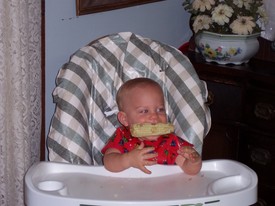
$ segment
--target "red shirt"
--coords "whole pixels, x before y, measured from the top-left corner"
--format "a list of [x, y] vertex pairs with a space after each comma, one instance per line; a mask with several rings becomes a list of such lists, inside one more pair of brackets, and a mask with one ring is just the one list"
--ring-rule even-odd
[[[177, 150], [182, 146], [192, 146], [193, 148], [193, 145], [187, 142], [175, 135], [176, 134], [170, 133], [172, 134], [164, 135], [160, 136], [156, 141], [149, 141], [145, 140], [143, 141], [146, 148], [147, 147], [154, 147], [156, 152], [158, 153], [157, 159], [157, 163], [160, 164], [175, 164], [175, 160], [178, 154], [177, 155]], [[114, 135], [108, 142], [102, 150], [103, 155], [104, 154], [108, 148], [113, 148], [117, 149], [122, 153], [126, 153], [136, 148], [140, 145], [141, 141], [137, 138], [132, 136], [131, 135], [130, 131], [124, 127], [118, 127]]]

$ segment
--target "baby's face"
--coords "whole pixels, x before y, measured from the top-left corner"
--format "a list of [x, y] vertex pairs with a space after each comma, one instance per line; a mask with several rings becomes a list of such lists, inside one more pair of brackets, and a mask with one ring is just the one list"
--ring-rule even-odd
[[[160, 123], [166, 123], [167, 119], [165, 107], [163, 94], [161, 90], [155, 87], [149, 86], [144, 87], [146, 88], [134, 88], [127, 96], [127, 104], [124, 104], [123, 112], [124, 112], [127, 119], [123, 126], [130, 126], [137, 123], [149, 123], [153, 124]], [[154, 136], [152, 137], [146, 137], [147, 140], [154, 140], [158, 137]]]

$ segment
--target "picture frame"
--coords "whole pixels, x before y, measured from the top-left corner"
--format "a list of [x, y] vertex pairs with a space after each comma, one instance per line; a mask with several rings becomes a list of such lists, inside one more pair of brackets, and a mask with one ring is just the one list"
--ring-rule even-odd
[[123, 8], [133, 6], [150, 3], [161, 1], [164, 1], [162, 0], [76, 0], [76, 15], [78, 16], [83, 15], [100, 12], [106, 11]]

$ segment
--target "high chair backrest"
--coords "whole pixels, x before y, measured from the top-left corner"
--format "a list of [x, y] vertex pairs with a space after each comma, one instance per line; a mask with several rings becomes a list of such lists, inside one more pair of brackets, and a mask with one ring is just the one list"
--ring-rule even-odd
[[142, 37], [129, 32], [124, 32], [103, 37], [92, 42], [88, 45], [78, 50], [71, 56], [70, 61], [63, 66], [59, 71], [56, 81], [57, 85], [53, 93], [56, 109], [52, 119], [50, 130], [47, 140], [50, 161], [66, 162], [76, 164], [102, 165], [102, 155], [100, 151], [109, 138], [113, 135], [115, 128], [119, 126], [116, 115], [117, 109], [115, 98], [118, 89], [127, 80], [139, 77], [145, 77], [150, 78], [156, 81], [162, 86], [165, 96], [167, 113], [170, 121], [175, 124], [175, 133], [182, 138], [192, 143], [200, 154], [201, 153], [203, 140], [209, 130], [211, 122], [209, 109], [205, 103], [207, 100], [207, 89], [205, 83], [199, 79], [193, 67], [188, 58], [175, 48], [157, 41]]

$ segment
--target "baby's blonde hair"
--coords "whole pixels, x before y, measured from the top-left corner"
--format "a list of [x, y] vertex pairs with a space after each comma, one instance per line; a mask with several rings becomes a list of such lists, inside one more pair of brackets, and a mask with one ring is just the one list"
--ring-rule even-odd
[[152, 86], [159, 89], [163, 95], [163, 92], [161, 86], [155, 81], [151, 79], [147, 78], [140, 77], [142, 78], [137, 78], [126, 81], [119, 89], [116, 96], [116, 100], [118, 107], [119, 111], [122, 111], [123, 109], [123, 99], [125, 96], [126, 92], [128, 92], [134, 88], [139, 87]]

